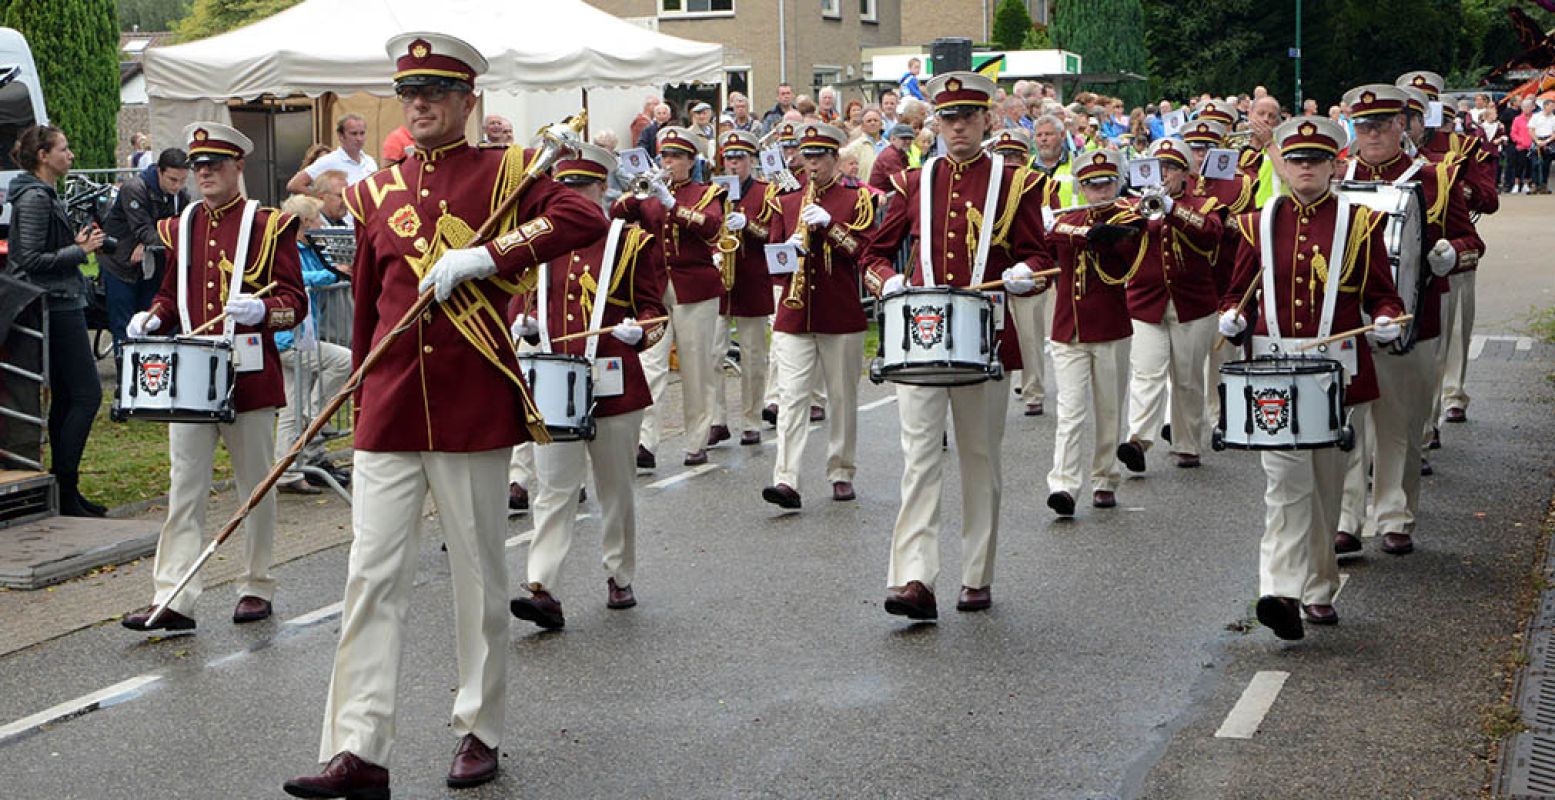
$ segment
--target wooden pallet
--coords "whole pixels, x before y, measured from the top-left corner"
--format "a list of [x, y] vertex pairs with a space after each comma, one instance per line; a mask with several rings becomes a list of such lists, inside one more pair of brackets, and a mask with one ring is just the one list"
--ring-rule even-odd
[[57, 492], [54, 476], [48, 473], [12, 470], [0, 471], [0, 529], [52, 516], [57, 513]]

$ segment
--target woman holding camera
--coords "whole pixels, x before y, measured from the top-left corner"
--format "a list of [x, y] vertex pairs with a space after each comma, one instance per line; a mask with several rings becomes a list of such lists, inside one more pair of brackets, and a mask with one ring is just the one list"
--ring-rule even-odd
[[88, 284], [79, 267], [103, 245], [105, 234], [94, 224], [74, 233], [55, 187], [69, 171], [74, 158], [64, 133], [54, 126], [31, 126], [20, 133], [10, 156], [24, 171], [10, 183], [8, 199], [12, 206], [7, 271], [47, 291], [49, 312], [48, 341], [49, 378], [52, 397], [47, 421], [52, 458], [51, 469], [57, 480], [62, 515], [104, 517], [106, 509], [81, 497], [78, 486], [80, 460], [102, 398], [102, 387], [88, 333], [85, 315]]

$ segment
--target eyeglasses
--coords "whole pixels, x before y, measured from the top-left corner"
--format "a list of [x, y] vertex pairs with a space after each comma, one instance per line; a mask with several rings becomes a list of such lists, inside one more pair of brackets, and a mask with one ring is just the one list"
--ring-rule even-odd
[[396, 87], [396, 95], [401, 103], [407, 105], [413, 103], [419, 98], [429, 103], [438, 103], [444, 101], [451, 92], [461, 92], [465, 90], [436, 84], [432, 85], [403, 85]]

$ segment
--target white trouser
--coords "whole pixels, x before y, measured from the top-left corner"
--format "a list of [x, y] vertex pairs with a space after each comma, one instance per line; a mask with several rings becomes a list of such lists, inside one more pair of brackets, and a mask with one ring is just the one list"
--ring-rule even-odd
[[864, 333], [836, 334], [793, 334], [774, 332], [773, 349], [780, 364], [784, 383], [780, 388], [777, 451], [773, 472], [773, 484], [785, 484], [801, 492], [801, 464], [809, 433], [809, 388], [819, 381], [824, 384], [832, 404], [832, 413], [828, 416], [827, 479], [830, 483], [853, 480], [856, 470], [857, 416], [857, 390], [861, 370]]
[[887, 588], [899, 588], [916, 579], [932, 590], [940, 571], [939, 533], [942, 525], [940, 512], [947, 405], [956, 431], [954, 447], [960, 469], [962, 508], [962, 586], [981, 589], [991, 584], [994, 572], [1002, 489], [1001, 450], [1009, 388], [1008, 382], [992, 380], [973, 385], [949, 388], [896, 385], [901, 438], [905, 464], [901, 484], [901, 506], [894, 529]]
[[527, 582], [530, 589], [554, 591], [577, 525], [579, 494], [589, 464], [592, 460], [597, 499], [603, 511], [603, 564], [606, 574], [622, 587], [631, 585], [635, 570], [635, 454], [643, 410], [595, 419], [596, 433], [593, 440], [556, 442], [534, 448], [539, 490], [533, 502], [535, 530], [527, 561]]
[[1339, 586], [1339, 574], [1332, 536], [1337, 522], [1346, 455], [1335, 447], [1300, 451], [1261, 451], [1260, 458], [1266, 477], [1266, 528], [1260, 544], [1259, 595], [1293, 598], [1306, 605], [1330, 605]]
[[[729, 426], [744, 431], [761, 431], [761, 414], [768, 389], [768, 317], [739, 317], [719, 316], [717, 336], [713, 352], [720, 365], [725, 353], [729, 350], [731, 324], [735, 327], [740, 347], [740, 378], [741, 398], [740, 419], [737, 425]], [[726, 382], [720, 369], [716, 374], [712, 416], [714, 425], [727, 425], [728, 421]]]
[[710, 404], [714, 381], [721, 379], [722, 353], [713, 353], [719, 319], [717, 298], [687, 304], [675, 303], [673, 285], [665, 285], [665, 303], [670, 317], [664, 337], [642, 355], [641, 362], [654, 404], [645, 412], [640, 438], [642, 446], [656, 452], [661, 439], [661, 417], [668, 381], [670, 349], [675, 345], [681, 381], [686, 453], [692, 453], [704, 449], [713, 420]]
[[1367, 515], [1365, 496], [1367, 465], [1371, 474], [1371, 528], [1378, 533], [1414, 533], [1419, 504], [1421, 443], [1420, 433], [1433, 399], [1436, 339], [1418, 342], [1407, 354], [1374, 353], [1373, 361], [1381, 396], [1367, 405], [1369, 412], [1363, 425], [1368, 428], [1369, 447], [1357, 446], [1349, 452], [1342, 506], [1338, 530], [1359, 534]]
[[509, 483], [515, 483], [527, 490], [532, 490], [537, 487], [536, 478], [536, 471], [535, 444], [526, 442], [512, 448], [509, 461], [508, 476]]
[[1475, 270], [1448, 276], [1450, 292], [1443, 295], [1441, 334], [1438, 338], [1437, 379], [1440, 388], [1432, 408], [1427, 425], [1435, 425], [1444, 408], [1468, 409], [1470, 398], [1466, 390], [1466, 372], [1475, 314]]
[[1043, 375], [1045, 358], [1044, 347], [1048, 328], [1046, 319], [1049, 291], [1037, 295], [1021, 296], [1006, 293], [1012, 321], [1015, 326], [1022, 363], [1019, 384], [1022, 401], [1028, 404], [1044, 401], [1046, 394]]
[[[321, 402], [327, 402], [340, 388], [351, 373], [352, 360], [349, 348], [325, 342], [317, 342], [317, 351], [306, 351], [301, 354], [301, 381], [296, 380], [299, 355], [295, 346], [279, 354], [285, 383], [286, 406], [279, 409], [274, 459], [278, 462], [288, 452], [302, 431], [301, 418], [305, 416], [311, 418], [318, 408], [312, 401], [316, 385]], [[296, 463], [305, 465], [324, 457], [323, 441], [316, 439], [307, 444], [299, 455]], [[302, 476], [300, 472], [289, 470], [282, 478], [288, 480]]]
[[1168, 300], [1162, 322], [1158, 325], [1132, 320], [1130, 404], [1128, 438], [1137, 441], [1148, 451], [1167, 414], [1168, 382], [1170, 386], [1170, 419], [1172, 427], [1172, 452], [1197, 455], [1203, 437], [1205, 400], [1204, 365], [1216, 331], [1216, 317], [1212, 315], [1184, 323], [1178, 321], [1174, 305]]
[[[1100, 343], [1052, 343], [1058, 394], [1057, 421], [1055, 429], [1054, 465], [1047, 479], [1050, 493], [1065, 492], [1076, 497], [1082, 484], [1082, 428], [1088, 409], [1093, 419], [1094, 441], [1091, 475], [1092, 491], [1114, 491], [1120, 480], [1116, 451], [1124, 426], [1122, 402], [1127, 388], [1130, 340], [1126, 338]], [[1089, 410], [1086, 401], [1087, 391], [1091, 394]]]
[[424, 502], [429, 488], [435, 500], [452, 575], [458, 681], [452, 715], [452, 732], [459, 737], [472, 733], [491, 748], [500, 746], [505, 723], [508, 644], [508, 592], [505, 553], [507, 491], [503, 479], [510, 448], [471, 453], [358, 451], [354, 454], [353, 531], [338, 644], [325, 711], [319, 757], [321, 763], [346, 750], [377, 766], [388, 766], [395, 737], [395, 708], [407, 621], [417, 564]]
[[[777, 405], [779, 401], [780, 369], [775, 351], [770, 351], [769, 356], [765, 402], [769, 405]], [[819, 374], [815, 374], [814, 382], [810, 388], [810, 405], [820, 408], [825, 408], [827, 403], [826, 393]], [[784, 292], [783, 287], [774, 285], [773, 290], [775, 307], [781, 303]], [[768, 317], [769, 323], [769, 330], [775, 323], [776, 313]]]
[[[154, 567], [155, 604], [162, 604], [201, 553], [217, 438], [228, 448], [239, 497], [246, 499], [266, 477], [272, 465], [276, 409], [269, 407], [238, 413], [233, 423], [169, 423], [170, 481], [168, 515], [159, 538]], [[271, 576], [277, 500], [273, 491], [267, 493], [242, 523], [241, 535], [248, 569], [237, 587], [237, 595], [273, 600], [275, 581]], [[178, 613], [191, 616], [202, 589], [202, 579], [198, 573], [169, 607]]]
[[1373, 402], [1351, 407], [1348, 420], [1353, 432], [1353, 448], [1346, 456], [1346, 466], [1341, 501], [1341, 510], [1335, 531], [1350, 533], [1359, 537], [1368, 530], [1371, 472], [1375, 441], [1374, 430], [1371, 424], [1371, 409]]

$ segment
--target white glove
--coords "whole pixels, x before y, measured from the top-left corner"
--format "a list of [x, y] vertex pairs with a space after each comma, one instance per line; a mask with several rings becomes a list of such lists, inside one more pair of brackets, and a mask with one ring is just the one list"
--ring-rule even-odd
[[904, 291], [907, 287], [907, 282], [905, 277], [901, 275], [894, 275], [886, 281], [882, 288], [882, 297], [888, 296], [894, 294]]
[[640, 342], [644, 335], [644, 328], [633, 318], [629, 316], [613, 327], [611, 335], [629, 346], [634, 346]]
[[1051, 207], [1043, 206], [1041, 210], [1042, 214], [1045, 232], [1051, 232], [1056, 225], [1057, 217], [1055, 211]]
[[1035, 290], [1034, 272], [1024, 263], [1019, 263], [1001, 272], [1004, 289], [1008, 292], [1016, 294], [1027, 294]]
[[664, 182], [656, 180], [651, 183], [654, 195], [661, 203], [666, 211], [672, 210], [676, 206], [676, 201], [675, 197]]
[[1401, 326], [1389, 316], [1376, 316], [1374, 320], [1374, 325], [1372, 337], [1378, 344], [1387, 344], [1397, 340], [1401, 333]]
[[496, 266], [490, 253], [483, 247], [450, 250], [444, 253], [419, 284], [417, 292], [424, 293], [430, 288], [434, 288], [437, 302], [445, 302], [458, 284], [470, 280], [488, 277], [496, 272]]
[[538, 320], [521, 312], [514, 320], [510, 327], [510, 335], [515, 343], [526, 338], [538, 335], [540, 330]]
[[1449, 274], [1457, 264], [1457, 253], [1446, 239], [1439, 239], [1426, 256], [1433, 275], [1440, 277]]
[[805, 248], [804, 243], [807, 231], [803, 228], [799, 228], [785, 242], [785, 244], [794, 246], [801, 254], [805, 253]]
[[239, 294], [228, 302], [224, 309], [230, 319], [241, 325], [257, 325], [264, 319], [266, 308], [262, 299], [249, 294]]
[[1226, 338], [1232, 338], [1243, 332], [1247, 326], [1247, 322], [1244, 316], [1231, 309], [1220, 315], [1218, 322], [1219, 333]]
[[747, 221], [746, 215], [741, 212], [735, 211], [725, 215], [725, 224], [729, 231], [734, 232], [742, 230], [746, 227]]
[[146, 311], [135, 313], [126, 325], [126, 335], [132, 338], [141, 338], [157, 330], [162, 326], [159, 318]]
[[807, 225], [811, 225], [828, 226], [832, 221], [832, 217], [826, 210], [817, 204], [811, 203], [802, 209], [800, 215], [801, 220]]

